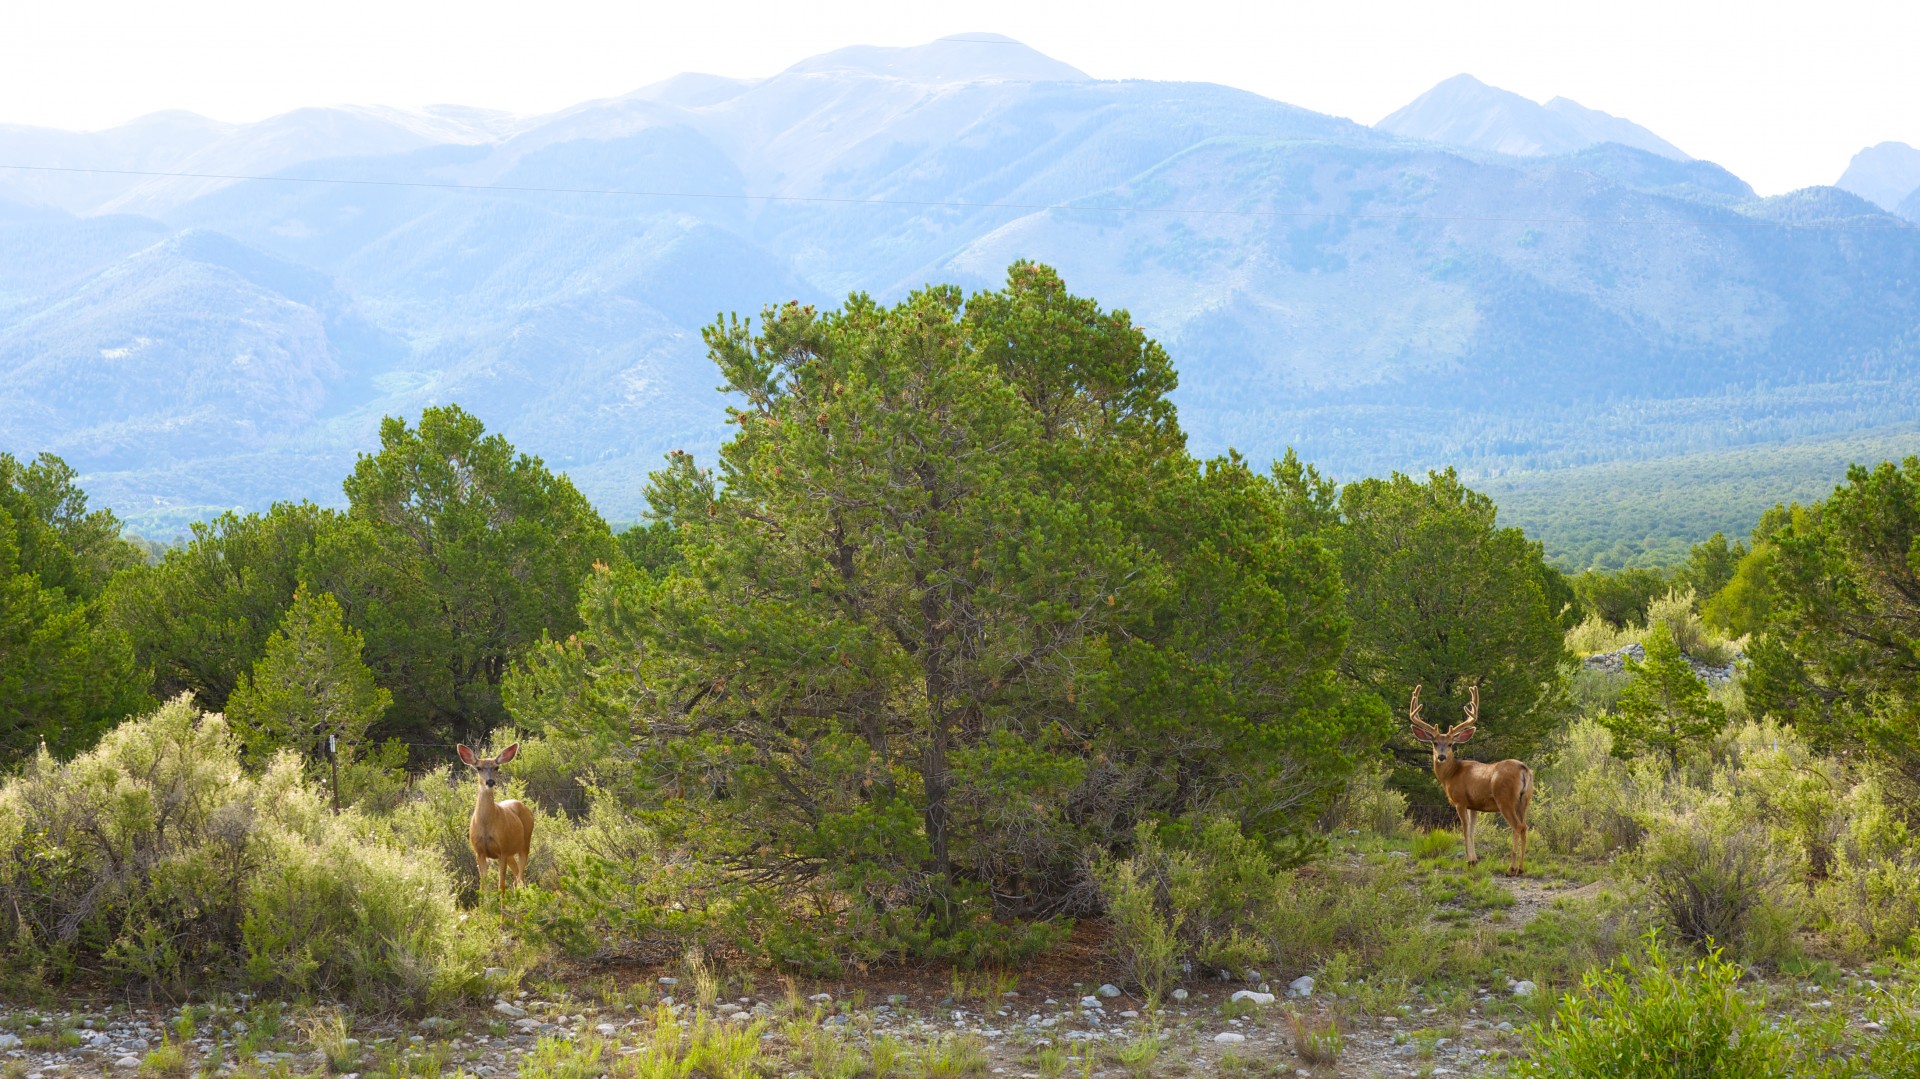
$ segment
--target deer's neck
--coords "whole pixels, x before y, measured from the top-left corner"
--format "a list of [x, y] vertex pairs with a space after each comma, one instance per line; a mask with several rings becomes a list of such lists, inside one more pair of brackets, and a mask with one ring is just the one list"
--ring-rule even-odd
[[1463, 771], [1465, 764], [1456, 755], [1445, 761], [1434, 761], [1433, 770], [1436, 778], [1443, 788], [1450, 784]]
[[497, 807], [492, 789], [483, 785], [478, 785], [474, 816], [478, 819], [484, 819], [489, 818], [497, 812]]

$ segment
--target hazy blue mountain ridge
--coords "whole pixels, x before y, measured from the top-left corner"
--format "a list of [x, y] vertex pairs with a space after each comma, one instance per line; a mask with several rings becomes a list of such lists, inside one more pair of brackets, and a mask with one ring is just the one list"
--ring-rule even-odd
[[1490, 86], [1464, 73], [1443, 81], [1375, 125], [1376, 129], [1409, 138], [1516, 156], [1559, 156], [1605, 143], [1619, 144], [1679, 161], [1692, 160], [1684, 152], [1640, 125], [1561, 97], [1542, 105], [1514, 93]]
[[[455, 400], [572, 476], [615, 518], [638, 514], [643, 474], [671, 447], [709, 455], [726, 430], [698, 329], [718, 314], [793, 299], [831, 305], [855, 289], [891, 299], [933, 280], [990, 288], [1015, 258], [1041, 259], [1166, 342], [1181, 370], [1181, 416], [1197, 450], [1276, 455], [1291, 444], [1340, 475], [1453, 462], [1482, 473], [1707, 451], [1909, 422], [1920, 410], [1920, 229], [1830, 187], [1764, 200], [1719, 166], [1608, 141], [1535, 157], [1442, 146], [1213, 85], [1094, 80], [1019, 45], [981, 40], [903, 50], [847, 49], [756, 81], [693, 75], [533, 119], [444, 111], [409, 124], [363, 109], [314, 140], [313, 156], [269, 158], [267, 172], [356, 183], [262, 181], [49, 193], [0, 187], [0, 256], [0, 449], [61, 452], [86, 472], [92, 489], [151, 532], [210, 509], [298, 496], [337, 502], [339, 475], [373, 440], [379, 417]], [[284, 142], [240, 130], [224, 145], [177, 117], [182, 150], [131, 124], [152, 160], [237, 158]], [[140, 198], [146, 216], [102, 212]]]
[[[1889, 141], [1862, 150], [1853, 158], [1835, 186], [1859, 196], [1885, 210], [1903, 212], [1903, 204], [1913, 197], [1920, 197], [1920, 150], [1904, 143]], [[1911, 219], [1918, 219], [1914, 213], [1904, 212]]]

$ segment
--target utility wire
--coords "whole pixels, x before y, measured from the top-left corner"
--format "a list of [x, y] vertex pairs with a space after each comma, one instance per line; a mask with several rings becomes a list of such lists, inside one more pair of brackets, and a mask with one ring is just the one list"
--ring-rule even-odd
[[973, 202], [926, 200], [507, 185], [479, 185], [442, 182], [89, 168], [0, 163], [0, 169], [46, 173], [87, 174], [156, 178], [318, 184], [494, 193], [578, 195], [916, 208], [925, 209], [1059, 211], [1282, 219], [1336, 220], [1399, 223], [1414, 222], [1624, 226], [1772, 228], [1841, 231], [1898, 231], [1916, 227], [1894, 219], [1885, 223], [1787, 222], [1753, 219], [1635, 218], [1605, 217], [1538, 217], [1495, 215], [1376, 214], [1332, 211], [1223, 209], [1211, 208], [1130, 206], [1069, 203]]

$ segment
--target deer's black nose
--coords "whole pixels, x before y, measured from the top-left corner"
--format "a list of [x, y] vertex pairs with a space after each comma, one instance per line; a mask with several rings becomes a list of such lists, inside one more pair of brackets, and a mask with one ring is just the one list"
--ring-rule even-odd
[[485, 780], [485, 785], [491, 789], [495, 784], [492, 779]]

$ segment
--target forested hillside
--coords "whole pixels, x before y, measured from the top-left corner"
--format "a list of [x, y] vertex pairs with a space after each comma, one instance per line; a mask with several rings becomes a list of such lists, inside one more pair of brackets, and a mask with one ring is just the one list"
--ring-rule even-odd
[[339, 503], [331, 485], [386, 416], [457, 400], [570, 477], [612, 517], [637, 516], [646, 472], [671, 448], [710, 452], [726, 432], [702, 362], [698, 329], [719, 310], [752, 309], [771, 295], [830, 306], [858, 289], [890, 302], [933, 280], [985, 287], [1015, 258], [1040, 258], [1129, 315], [1181, 359], [1184, 427], [1203, 453], [1235, 447], [1260, 460], [1292, 447], [1342, 478], [1445, 463], [1485, 474], [1774, 444], [1907, 423], [1918, 413], [1915, 332], [1920, 316], [1920, 229], [1836, 188], [1762, 199], [1724, 169], [1604, 142], [1558, 156], [1513, 157], [1413, 141], [1217, 85], [1095, 80], [1019, 46], [942, 42], [916, 49], [845, 49], [760, 81], [691, 76], [539, 118], [314, 109], [240, 129], [171, 115], [91, 135], [0, 129], [0, 159], [73, 168], [287, 177], [247, 181], [0, 169], [0, 449], [59, 452], [137, 530], [166, 537], [215, 512], [294, 496]]
[[1902, 459], [1920, 452], [1920, 432], [1899, 428], [1798, 444], [1690, 454], [1653, 460], [1506, 474], [1474, 481], [1499, 505], [1502, 519], [1542, 542], [1550, 562], [1570, 572], [1594, 568], [1671, 567], [1685, 563], [1690, 547], [1716, 533], [1744, 537], [1774, 504], [1813, 503], [1827, 496], [1850, 463]]

